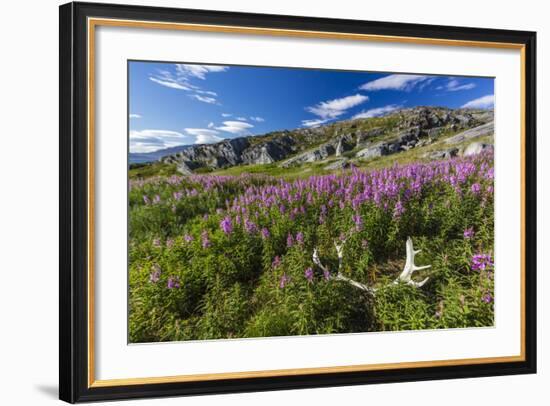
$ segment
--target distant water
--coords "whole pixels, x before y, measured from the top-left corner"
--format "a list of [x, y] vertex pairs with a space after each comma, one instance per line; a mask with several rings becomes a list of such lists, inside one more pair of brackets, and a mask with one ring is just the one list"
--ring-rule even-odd
[[140, 163], [144, 163], [158, 161], [159, 159], [168, 155], [171, 155], [186, 149], [191, 145], [182, 145], [178, 146], [169, 148], [147, 153], [129, 153], [129, 164]]

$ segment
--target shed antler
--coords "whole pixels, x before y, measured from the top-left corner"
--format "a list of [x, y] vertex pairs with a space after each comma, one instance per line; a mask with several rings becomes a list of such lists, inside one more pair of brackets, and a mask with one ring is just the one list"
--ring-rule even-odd
[[[340, 243], [334, 242], [338, 258], [338, 271], [336, 275], [331, 275], [329, 268], [322, 264], [319, 257], [317, 248], [314, 249], [312, 258], [315, 265], [316, 265], [331, 279], [343, 281], [372, 295], [376, 293], [377, 289], [348, 278], [341, 273], [345, 240]], [[394, 280], [393, 284], [405, 283], [414, 287], [419, 288], [423, 286], [429, 279], [427, 276], [422, 282], [416, 282], [412, 279], [412, 275], [415, 271], [430, 268], [432, 265], [420, 266], [416, 266], [414, 263], [414, 256], [421, 251], [419, 250], [414, 251], [412, 239], [409, 237], [406, 243], [406, 262], [402, 273]]]
[[416, 266], [414, 262], [415, 255], [422, 251], [420, 250], [414, 250], [413, 245], [412, 239], [409, 237], [406, 242], [406, 262], [404, 268], [402, 272], [399, 276], [394, 282], [395, 283], [402, 282], [418, 288], [423, 286], [427, 282], [429, 278], [427, 277], [420, 282], [416, 282], [412, 279], [412, 275], [415, 271], [420, 270], [426, 269], [431, 267], [431, 265], [421, 266]]

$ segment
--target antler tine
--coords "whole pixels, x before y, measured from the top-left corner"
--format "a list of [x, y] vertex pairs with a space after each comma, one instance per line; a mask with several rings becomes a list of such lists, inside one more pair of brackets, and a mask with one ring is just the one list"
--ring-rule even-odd
[[414, 250], [412, 239], [409, 236], [406, 243], [406, 262], [404, 268], [402, 272], [399, 276], [394, 282], [395, 283], [403, 282], [410, 285], [418, 288], [424, 285], [428, 281], [428, 277], [420, 282], [416, 282], [412, 279], [412, 275], [415, 271], [420, 270], [427, 269], [431, 267], [431, 265], [420, 266], [416, 266], [414, 262], [415, 255], [422, 250]]

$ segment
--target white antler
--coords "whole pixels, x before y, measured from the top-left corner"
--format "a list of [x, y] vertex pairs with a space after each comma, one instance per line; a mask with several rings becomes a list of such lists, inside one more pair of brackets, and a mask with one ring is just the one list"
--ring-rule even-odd
[[422, 251], [420, 250], [414, 250], [412, 239], [409, 237], [406, 243], [406, 262], [404, 268], [402, 272], [399, 276], [393, 283], [398, 283], [402, 282], [418, 288], [423, 286], [427, 282], [429, 278], [427, 277], [420, 282], [415, 282], [412, 278], [413, 273], [418, 270], [426, 269], [431, 267], [431, 265], [421, 266], [416, 266], [414, 262], [415, 255]]
[[[321, 263], [317, 248], [315, 248], [312, 257], [314, 264], [318, 266], [331, 279], [343, 281], [372, 295], [376, 293], [377, 289], [353, 280], [345, 276], [341, 272], [345, 240], [340, 243], [334, 241], [339, 263], [337, 275], [331, 275], [329, 269]], [[393, 283], [396, 284], [402, 282], [417, 288], [421, 287], [428, 281], [428, 277], [419, 283], [412, 280], [412, 275], [415, 271], [430, 268], [432, 265], [420, 266], [416, 266], [414, 263], [414, 256], [421, 251], [420, 250], [414, 251], [412, 240], [409, 236], [406, 243], [406, 262], [403, 271]]]

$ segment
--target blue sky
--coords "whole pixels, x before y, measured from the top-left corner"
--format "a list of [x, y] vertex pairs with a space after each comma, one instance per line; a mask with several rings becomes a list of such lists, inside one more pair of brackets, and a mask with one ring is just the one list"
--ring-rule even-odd
[[141, 62], [132, 61], [129, 65], [129, 108], [130, 152], [149, 152], [179, 145], [209, 143], [246, 135], [257, 135], [276, 130], [313, 127], [336, 121], [355, 118], [379, 116], [400, 108], [427, 105], [431, 106], [492, 108], [494, 103], [494, 79], [482, 78], [359, 72], [305, 69], [207, 65]]

